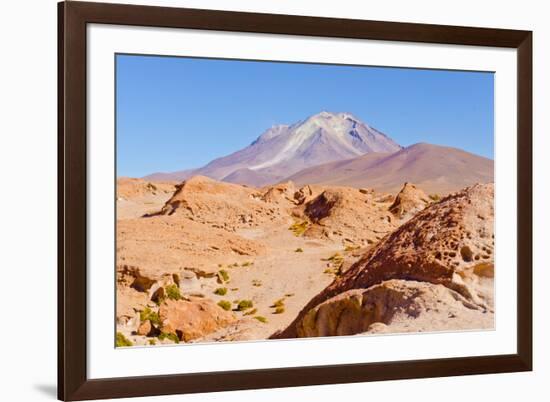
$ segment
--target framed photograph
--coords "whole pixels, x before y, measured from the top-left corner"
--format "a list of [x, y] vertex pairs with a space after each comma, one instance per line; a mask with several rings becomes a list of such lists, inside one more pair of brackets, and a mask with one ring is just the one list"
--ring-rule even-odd
[[77, 400], [522, 371], [532, 370], [532, 32], [524, 31], [97, 3], [59, 2], [59, 346], [59, 400]]

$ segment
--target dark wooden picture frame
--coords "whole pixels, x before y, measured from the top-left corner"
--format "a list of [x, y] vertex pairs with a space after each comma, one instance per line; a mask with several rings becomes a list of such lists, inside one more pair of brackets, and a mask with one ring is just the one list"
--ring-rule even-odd
[[[342, 383], [524, 371], [532, 370], [532, 32], [526, 31], [370, 21], [188, 9], [96, 3], [71, 2], [58, 3], [58, 284], [58, 397], [62, 400], [76, 400], [141, 396]], [[86, 26], [90, 23], [179, 28], [380, 40], [512, 48], [517, 50], [517, 158], [518, 164], [517, 213], [517, 302], [517, 354], [389, 362], [303, 367], [120, 378], [91, 379], [87, 377], [86, 317], [87, 223], [86, 84]]]

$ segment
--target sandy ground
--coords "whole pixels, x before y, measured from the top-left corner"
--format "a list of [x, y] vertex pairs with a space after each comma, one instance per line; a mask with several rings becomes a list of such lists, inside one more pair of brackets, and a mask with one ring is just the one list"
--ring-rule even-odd
[[[262, 241], [271, 250], [268, 254], [255, 258], [251, 266], [234, 268], [230, 270], [231, 280], [227, 286], [230, 290], [226, 296], [214, 296], [214, 298], [234, 300], [251, 299], [258, 310], [257, 315], [266, 317], [268, 322], [261, 326], [257, 334], [260, 337], [266, 337], [278, 330], [285, 328], [311, 298], [329, 284], [333, 279], [333, 275], [324, 272], [327, 267], [326, 259], [337, 252], [342, 252], [342, 246], [331, 242], [323, 242], [295, 236], [287, 229], [293, 221], [289, 221], [288, 225], [280, 226], [268, 231], [262, 230], [241, 230], [239, 234], [245, 237]], [[275, 314], [274, 302], [283, 299], [285, 312], [281, 314]], [[300, 248], [304, 252], [295, 252]]]
[[158, 211], [171, 196], [171, 193], [162, 193], [158, 194], [148, 194], [130, 199], [126, 199], [120, 198], [117, 202], [117, 220], [122, 220], [142, 217], [146, 214], [150, 214]]
[[[492, 305], [492, 279], [486, 281], [465, 262], [461, 283], [450, 282], [441, 289], [429, 283], [446, 283], [422, 274], [425, 282], [414, 284], [407, 275], [408, 264], [383, 280], [396, 278], [405, 280], [404, 287], [385, 286], [377, 290], [371, 284], [347, 287], [365, 289], [361, 296], [346, 295], [346, 286], [366, 272], [363, 259], [378, 248], [386, 234], [399, 232], [406, 222], [432, 203], [423, 192], [410, 185], [405, 185], [397, 197], [384, 197], [366, 190], [335, 187], [297, 192], [292, 183], [265, 189], [252, 189], [198, 177], [170, 192], [168, 187], [160, 191], [139, 180], [129, 179], [125, 182], [125, 196], [117, 199], [117, 330], [135, 345], [173, 343], [173, 339], [158, 336], [168, 326], [192, 328], [197, 335], [185, 342], [245, 341], [281, 337], [442, 330], [492, 327], [493, 311], [483, 303], [457, 302], [455, 289], [473, 289]], [[166, 307], [167, 288], [178, 287], [184, 304], [171, 303], [177, 322], [143, 320], [141, 312], [149, 310], [156, 314]], [[225, 303], [233, 319], [218, 325], [202, 309], [198, 300], [217, 305]], [[415, 257], [414, 242], [400, 242], [394, 254], [382, 252], [390, 265], [400, 254]], [[420, 268], [448, 245], [445, 236], [432, 250], [415, 263]], [[322, 314], [313, 309], [306, 324], [297, 324], [297, 320], [319, 302], [325, 301]], [[414, 226], [402, 236], [424, 236], [428, 231]], [[199, 313], [193, 317], [181, 316], [177, 311], [190, 306]], [[453, 209], [462, 234], [462, 204]], [[338, 292], [326, 293], [332, 288], [341, 290], [342, 296], [327, 300]], [[450, 215], [442, 206], [439, 215], [444, 219]], [[363, 306], [358, 311], [354, 300], [363, 300]], [[351, 318], [345, 322], [341, 320], [343, 310]], [[245, 308], [238, 307], [243, 300], [252, 305]], [[481, 220], [483, 231], [491, 226]], [[365, 327], [355, 325], [362, 321]]]
[[[350, 252], [346, 252], [338, 241], [323, 241], [294, 235], [289, 229], [294, 221], [289, 218], [287, 222], [267, 228], [240, 229], [235, 233], [243, 238], [261, 242], [269, 251], [256, 256], [243, 256], [236, 254], [223, 256], [224, 263], [220, 268], [218, 263], [204, 263], [200, 265], [201, 269], [214, 272], [221, 268], [229, 273], [229, 281], [222, 284], [215, 278], [200, 278], [201, 289], [205, 296], [217, 302], [224, 300], [232, 302], [234, 308], [236, 300], [251, 300], [254, 308], [244, 312], [237, 311], [233, 312], [240, 318], [266, 317], [267, 322], [263, 323], [256, 320], [248, 320], [245, 338], [265, 339], [275, 332], [288, 326], [308, 301], [334, 280], [334, 274], [325, 272], [332, 264], [326, 260], [337, 253], [353, 258]], [[125, 299], [130, 298], [135, 305], [148, 305], [140, 293], [128, 288]], [[229, 339], [241, 339], [243, 335], [230, 335], [235, 329], [229, 328], [204, 339], [213, 340], [224, 338], [229, 335]], [[145, 342], [145, 338], [130, 334], [134, 327], [120, 329], [136, 343]], [[137, 203], [131, 204], [126, 202], [118, 207], [122, 209], [129, 207], [134, 211], [142, 212], [145, 208]], [[282, 299], [284, 304], [284, 313], [275, 313], [274, 303]], [[228, 293], [222, 296], [214, 293], [217, 288], [226, 288]], [[253, 310], [257, 311], [252, 315], [244, 315]], [[201, 258], [194, 261], [205, 261]]]

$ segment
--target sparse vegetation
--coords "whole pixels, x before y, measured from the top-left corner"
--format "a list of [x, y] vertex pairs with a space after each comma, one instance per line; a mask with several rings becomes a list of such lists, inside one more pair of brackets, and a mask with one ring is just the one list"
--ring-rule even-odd
[[294, 251], [298, 253], [302, 253], [303, 251], [303, 249], [301, 248], [296, 248]]
[[174, 284], [169, 284], [171, 285], [166, 286], [165, 291], [166, 289], [166, 295], [169, 299], [177, 301], [178, 300], [182, 299], [182, 298], [179, 287], [178, 286]]
[[323, 272], [324, 273], [333, 275], [337, 277], [341, 275], [342, 274], [341, 267], [342, 266], [336, 266], [338, 267], [333, 267], [325, 269]]
[[289, 293], [285, 294], [285, 297], [292, 297], [296, 294], [292, 293]]
[[253, 302], [250, 300], [241, 300], [238, 302], [237, 309], [239, 311], [244, 311], [253, 307]]
[[323, 260], [325, 261], [329, 261], [329, 267], [323, 271], [326, 274], [331, 274], [337, 276], [338, 276], [342, 273], [341, 270], [344, 260], [343, 256], [339, 253], [336, 253], [326, 259]]
[[284, 313], [285, 309], [285, 299], [283, 298], [280, 299], [275, 301], [271, 307], [275, 309], [273, 313], [274, 314], [280, 314]]
[[429, 197], [432, 201], [437, 202], [441, 200], [441, 198], [439, 194], [430, 194]]
[[308, 221], [302, 221], [301, 223], [297, 222], [290, 226], [289, 229], [293, 232], [295, 236], [299, 237], [303, 235], [307, 229], [308, 225]]
[[343, 260], [343, 258], [338, 252], [334, 254], [333, 255], [326, 259], [326, 261], [330, 261], [334, 262], [336, 261]]
[[262, 286], [262, 282], [259, 280], [254, 279], [253, 281], [252, 279], [252, 285], [256, 287], [258, 287]]
[[284, 298], [282, 298], [280, 299], [275, 301], [271, 307], [280, 307], [284, 306]]
[[255, 319], [259, 321], [259, 322], [266, 323], [268, 322], [267, 318], [263, 316], [254, 316], [256, 317], [252, 317]]
[[156, 345], [156, 340], [154, 339], [150, 339], [148, 342], [149, 345]]
[[285, 312], [285, 308], [284, 306], [280, 306], [276, 308], [273, 314], [281, 314]]
[[353, 245], [348, 245], [345, 247], [345, 251], [348, 252], [361, 248], [359, 246]]
[[218, 306], [227, 311], [229, 311], [231, 308], [231, 302], [230, 302], [226, 300], [222, 300], [217, 303]]
[[228, 282], [230, 277], [229, 278], [229, 273], [225, 270], [223, 269], [218, 271], [218, 277], [219, 281], [223, 283], [224, 282]]
[[228, 290], [226, 287], [221, 287], [216, 289], [215, 288], [214, 294], [222, 296], [226, 295]]
[[159, 336], [159, 340], [162, 340], [160, 341], [167, 339], [172, 341], [175, 343], [179, 343], [180, 341], [179, 337], [174, 333], [170, 333], [162, 332]]
[[243, 267], [247, 267], [253, 265], [253, 262], [245, 261], [247, 262], [244, 262], [240, 265]]
[[128, 347], [133, 346], [133, 343], [128, 339], [120, 332], [117, 332], [116, 335], [116, 347]]
[[255, 308], [251, 310], [250, 310], [243, 314], [247, 316], [250, 315], [256, 314], [258, 310], [259, 309]]
[[158, 312], [153, 311], [148, 305], [145, 309], [140, 312], [140, 322], [144, 322], [148, 320], [153, 324], [159, 325], [160, 323], [160, 318]]

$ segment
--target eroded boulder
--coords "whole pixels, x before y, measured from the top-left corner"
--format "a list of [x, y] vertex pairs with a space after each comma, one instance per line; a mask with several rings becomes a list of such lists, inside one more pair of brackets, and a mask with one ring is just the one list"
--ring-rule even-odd
[[362, 258], [308, 303], [293, 322], [283, 332], [272, 335], [276, 338], [286, 338], [300, 336], [299, 328], [303, 328], [303, 321], [310, 311], [330, 299], [351, 290], [365, 291], [374, 286], [393, 279], [420, 282], [435, 285], [441, 285], [458, 294], [478, 309], [489, 314], [493, 313], [494, 237], [494, 211], [493, 207], [494, 189], [493, 184], [478, 184], [467, 188], [427, 207], [367, 251]]
[[410, 183], [405, 183], [403, 187], [397, 195], [389, 210], [393, 215], [400, 219], [408, 219], [418, 212], [424, 209], [428, 205], [430, 204], [430, 198], [420, 189]]
[[234, 322], [236, 319], [233, 313], [224, 310], [214, 303], [212, 300], [200, 298], [192, 298], [188, 300], [167, 300], [159, 307], [159, 316], [161, 324], [161, 331], [167, 333], [175, 333], [180, 340], [187, 342], [199, 338], [216, 331]]
[[487, 328], [493, 326], [493, 314], [489, 313], [460, 294], [444, 286], [423, 282], [400, 280], [389, 280], [366, 289], [355, 289], [344, 292], [320, 304], [307, 312], [297, 327], [297, 336], [302, 337], [310, 337], [344, 335], [351, 335], [363, 333], [413, 332], [477, 328]]

